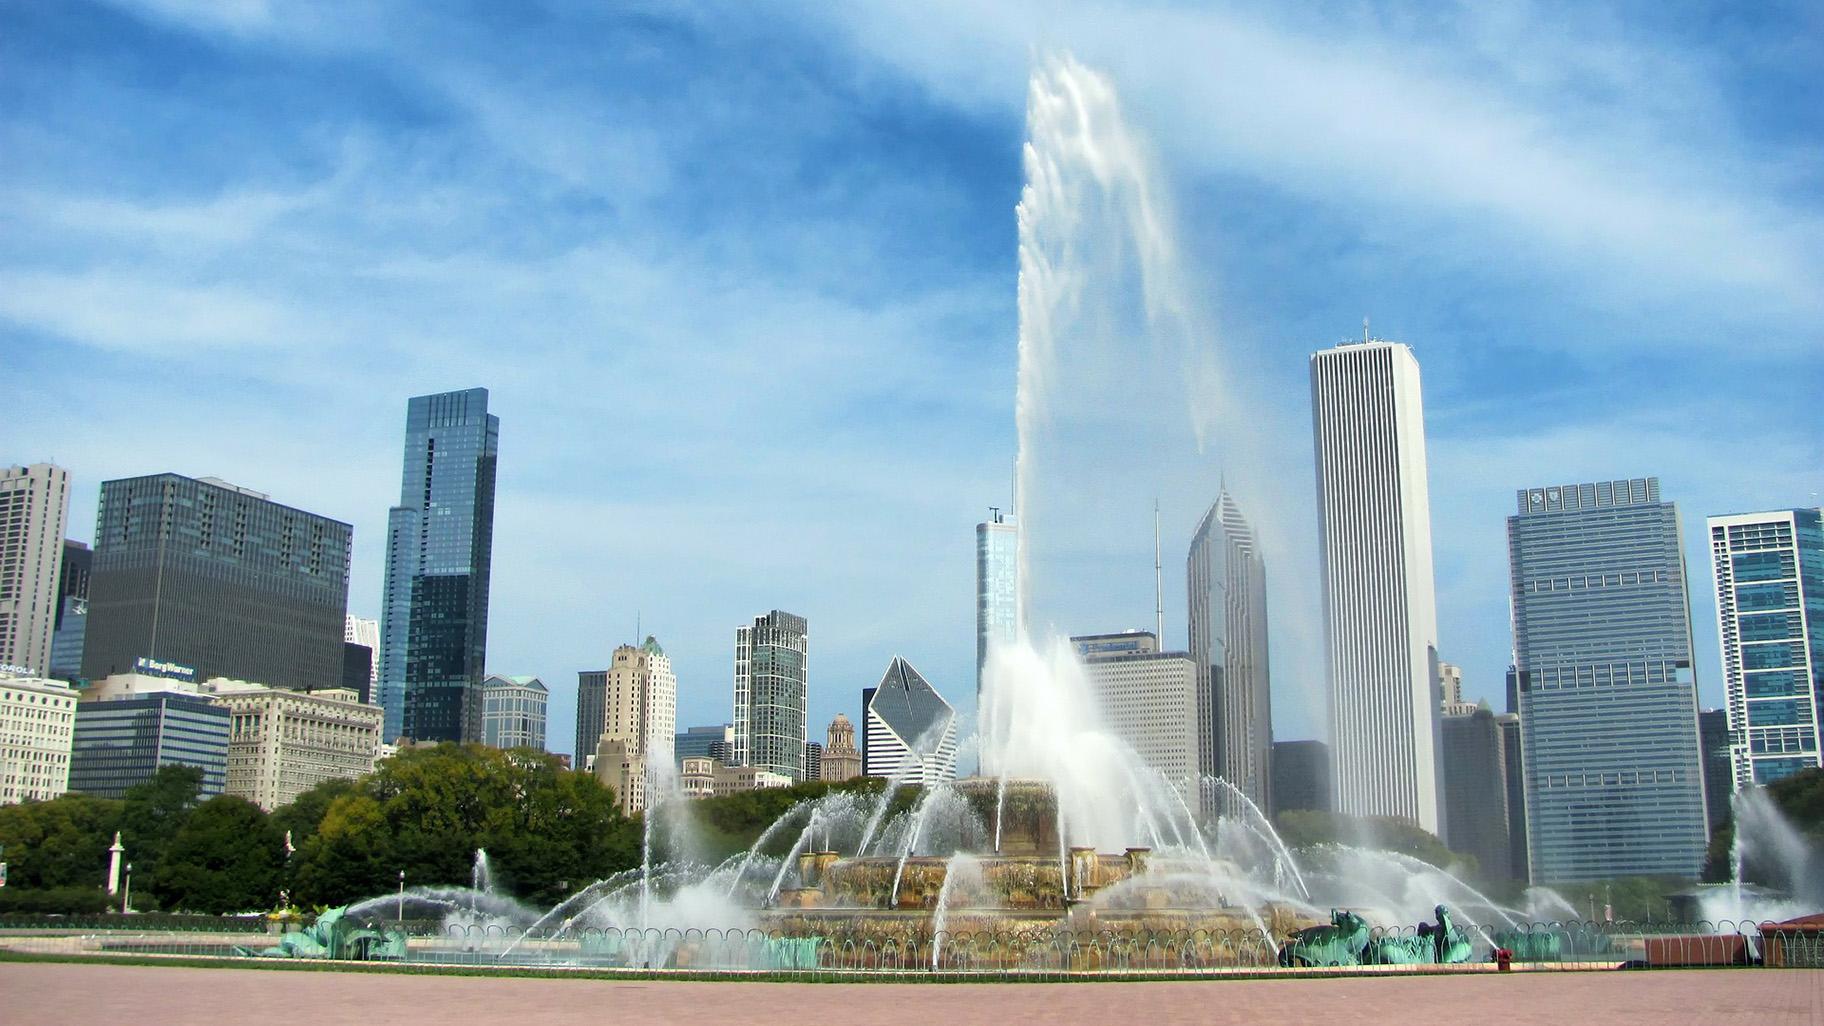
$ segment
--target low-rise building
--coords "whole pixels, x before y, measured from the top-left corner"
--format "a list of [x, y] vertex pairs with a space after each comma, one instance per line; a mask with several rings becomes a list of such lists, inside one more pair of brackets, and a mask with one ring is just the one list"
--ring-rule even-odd
[[717, 797], [735, 793], [773, 787], [790, 787], [794, 782], [790, 776], [773, 772], [754, 766], [728, 766], [710, 757], [692, 756], [683, 760], [680, 778], [681, 790], [689, 798]]
[[0, 674], [0, 805], [56, 798], [68, 789], [77, 699], [75, 691], [62, 681], [35, 676]]
[[119, 674], [98, 681], [77, 703], [70, 765], [69, 790], [104, 797], [119, 797], [166, 765], [192, 766], [202, 771], [200, 795], [209, 798], [224, 792], [230, 715], [227, 709], [201, 694], [193, 682], [140, 674]]
[[329, 779], [354, 779], [372, 772], [380, 749], [384, 715], [380, 706], [361, 703], [354, 689], [338, 688], [304, 692], [217, 678], [203, 685], [204, 692], [231, 714], [225, 775], [225, 794], [246, 798], [268, 811], [292, 802], [299, 794]]

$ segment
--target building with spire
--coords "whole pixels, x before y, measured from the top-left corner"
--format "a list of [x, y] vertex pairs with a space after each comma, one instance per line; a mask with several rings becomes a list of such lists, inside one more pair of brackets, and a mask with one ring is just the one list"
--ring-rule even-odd
[[[1272, 730], [1265, 567], [1256, 535], [1225, 487], [1202, 519], [1194, 533], [1187, 561], [1189, 646], [1195, 666], [1197, 749], [1197, 773], [1202, 777], [1221, 777], [1248, 797], [1260, 810], [1271, 809], [1271, 774]], [[1230, 793], [1214, 788], [1202, 798], [1210, 810], [1238, 816]]]
[[862, 775], [862, 758], [856, 743], [856, 732], [853, 724], [845, 715], [839, 712], [828, 726], [821, 764], [821, 780], [836, 782], [848, 780]]
[[989, 650], [992, 645], [1010, 643], [1017, 639], [1021, 624], [1017, 523], [1013, 515], [991, 507], [989, 519], [976, 525], [976, 593], [977, 693], [979, 699]]
[[596, 777], [613, 788], [623, 813], [631, 815], [646, 807], [648, 787], [655, 773], [671, 773], [674, 759], [677, 683], [670, 661], [654, 638], [649, 636], [641, 646], [625, 645], [615, 648], [610, 668], [603, 673], [603, 727], [595, 743], [587, 750], [593, 754]]
[[862, 753], [863, 775], [926, 784], [954, 779], [957, 736], [955, 711], [906, 659], [895, 656], [878, 684], [863, 691], [865, 726]]

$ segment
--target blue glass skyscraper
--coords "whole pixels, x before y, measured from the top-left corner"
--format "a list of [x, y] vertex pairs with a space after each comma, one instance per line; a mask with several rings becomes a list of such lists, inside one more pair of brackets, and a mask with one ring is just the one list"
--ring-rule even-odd
[[1769, 783], [1824, 763], [1820, 750], [1820, 705], [1824, 703], [1824, 527], [1819, 509], [1796, 509], [1708, 518], [1716, 582], [1719, 627], [1734, 789]]
[[1518, 492], [1518, 513], [1508, 518], [1515, 664], [1512, 683], [1522, 720], [1527, 833], [1533, 881], [1556, 883], [1635, 875], [1697, 876], [1702, 866], [1707, 840], [1687, 587], [1676, 505], [1662, 501], [1656, 477], [1527, 489]]
[[408, 405], [401, 499], [389, 512], [387, 556], [381, 626], [380, 701], [385, 713], [385, 737], [430, 741], [482, 741], [484, 734], [483, 690], [499, 421], [487, 412], [488, 390], [478, 388], [411, 398]]

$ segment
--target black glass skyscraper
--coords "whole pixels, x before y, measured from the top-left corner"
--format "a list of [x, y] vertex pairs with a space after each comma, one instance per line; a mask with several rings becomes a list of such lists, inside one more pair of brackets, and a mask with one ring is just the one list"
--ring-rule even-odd
[[342, 674], [342, 639], [352, 527], [348, 524], [272, 502], [265, 495], [210, 478], [192, 479], [172, 473], [103, 482], [98, 513], [86, 628], [81, 649], [81, 675], [92, 679], [133, 670], [138, 659], [149, 658], [191, 666], [199, 679], [222, 676], [281, 686], [310, 688], [336, 686]]
[[387, 738], [405, 736], [416, 740], [481, 741], [483, 737], [483, 688], [499, 421], [487, 412], [488, 390], [477, 388], [409, 399], [400, 503], [389, 511], [384, 603], [381, 618], [380, 688]]

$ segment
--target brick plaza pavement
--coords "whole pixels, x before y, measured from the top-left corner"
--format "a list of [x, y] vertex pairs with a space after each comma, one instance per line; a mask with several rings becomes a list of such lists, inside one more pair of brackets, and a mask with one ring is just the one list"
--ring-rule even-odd
[[985, 984], [828, 984], [473, 977], [82, 964], [0, 963], [0, 1024], [118, 1023], [136, 1025], [303, 1022], [479, 1026], [483, 1024], [791, 1024], [948, 1026], [1074, 1023], [1149, 1024], [1285, 1023], [1616, 1024], [1824, 1024], [1824, 970], [1709, 970], [1119, 983]]

